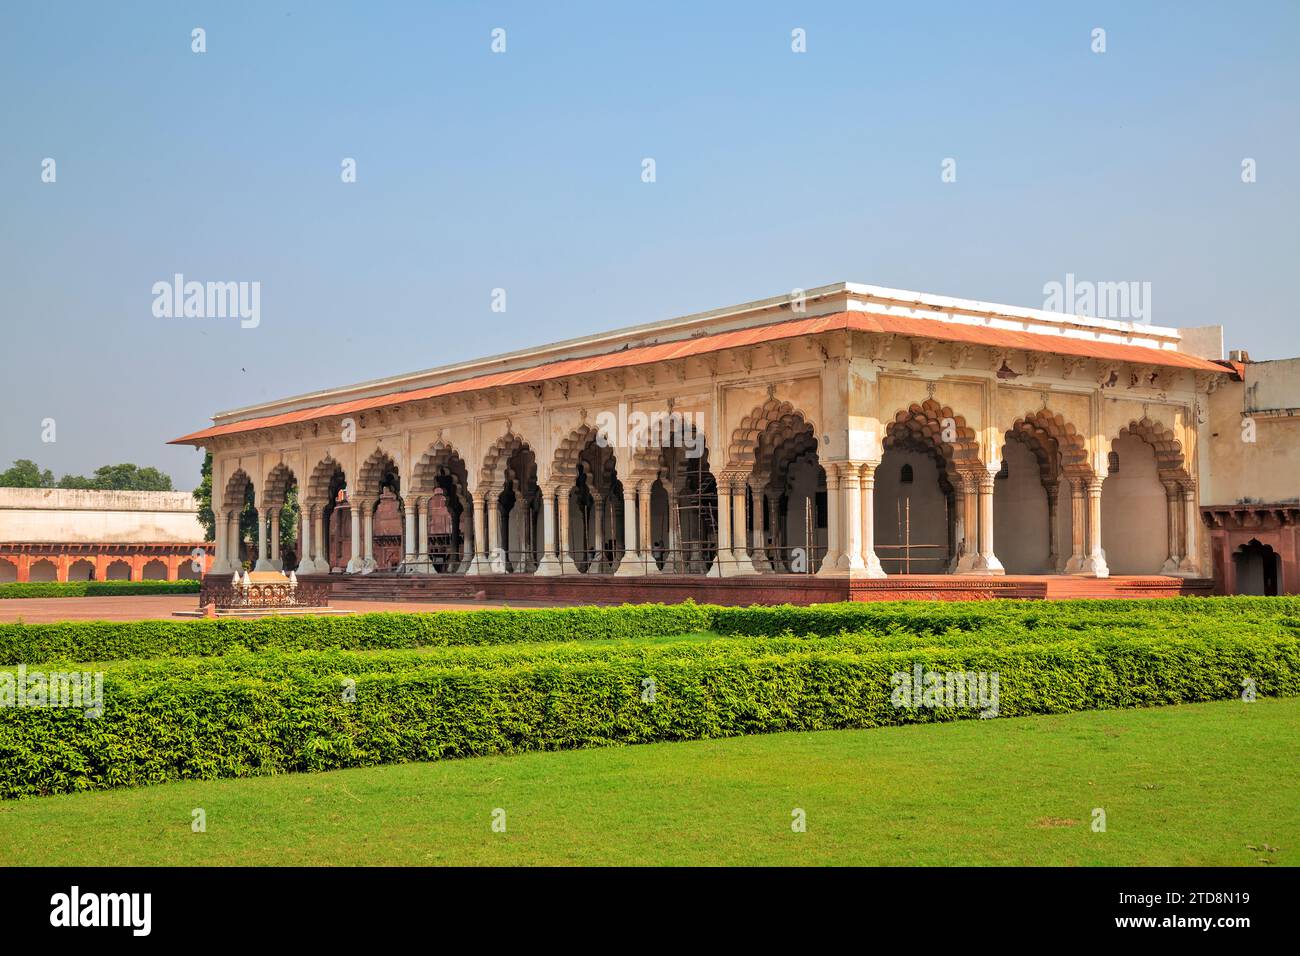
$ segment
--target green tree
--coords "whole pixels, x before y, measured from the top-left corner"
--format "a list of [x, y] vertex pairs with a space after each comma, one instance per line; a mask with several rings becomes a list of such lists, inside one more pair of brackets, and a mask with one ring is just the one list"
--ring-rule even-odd
[[205, 541], [215, 541], [215, 516], [212, 506], [212, 456], [209, 451], [205, 455], [201, 470], [201, 483], [193, 492], [193, 496], [198, 505], [198, 518], [205, 530]]
[[153, 467], [141, 467], [132, 463], [123, 463], [98, 467], [91, 479], [91, 487], [98, 490], [172, 491], [173, 487], [170, 477]]
[[48, 469], [42, 472], [33, 461], [24, 459], [15, 460], [12, 467], [0, 473], [0, 487], [19, 488], [46, 488], [54, 486], [53, 474]]

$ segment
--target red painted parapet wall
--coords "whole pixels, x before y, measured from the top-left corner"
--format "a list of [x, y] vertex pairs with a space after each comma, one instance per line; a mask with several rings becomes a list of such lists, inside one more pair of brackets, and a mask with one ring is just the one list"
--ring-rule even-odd
[[[0, 583], [12, 582], [110, 580], [175, 580], [201, 577], [211, 565], [214, 553], [213, 542], [138, 544], [9, 542], [0, 544]], [[204, 554], [200, 560], [195, 557], [196, 549]], [[194, 564], [198, 560], [202, 570], [195, 571]]]

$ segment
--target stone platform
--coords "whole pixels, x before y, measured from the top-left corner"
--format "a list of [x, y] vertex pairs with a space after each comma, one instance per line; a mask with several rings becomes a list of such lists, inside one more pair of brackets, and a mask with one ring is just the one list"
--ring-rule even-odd
[[480, 601], [512, 603], [519, 602], [573, 605], [598, 604], [694, 602], [725, 605], [827, 603], [849, 601], [936, 600], [948, 601], [1005, 598], [1040, 600], [1084, 598], [1155, 598], [1212, 595], [1213, 580], [1160, 576], [1118, 576], [1102, 579], [1061, 575], [1007, 576], [899, 575], [881, 579], [850, 580], [803, 575], [760, 575], [725, 578], [673, 575], [622, 577], [603, 575], [538, 576], [530, 575], [402, 575], [380, 572], [364, 575], [301, 575], [299, 581], [329, 583], [331, 599], [415, 602]]

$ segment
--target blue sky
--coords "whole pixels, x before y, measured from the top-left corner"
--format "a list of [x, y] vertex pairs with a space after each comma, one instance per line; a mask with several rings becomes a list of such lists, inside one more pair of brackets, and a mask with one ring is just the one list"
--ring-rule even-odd
[[[204, 425], [213, 411], [844, 280], [1039, 307], [1050, 280], [1150, 281], [1155, 324], [1225, 324], [1229, 344], [1262, 359], [1300, 354], [1295, 288], [1300, 240], [1299, 4], [1118, 3], [984, 4], [753, 3], [50, 3], [7, 5], [0, 13], [0, 369], [4, 382], [0, 464], [31, 457], [60, 475], [123, 460], [162, 467], [185, 489], [197, 483], [199, 453], [163, 443]], [[156, 319], [151, 286], [179, 272], [194, 280], [261, 282], [261, 325], [243, 330], [236, 319]], [[357, 183], [340, 182], [343, 158], [356, 158]], [[493, 55], [490, 32], [504, 27], [508, 51]], [[1241, 183], [1244, 157], [1257, 161], [1258, 182]], [[191, 52], [192, 28], [206, 30], [207, 53]], [[791, 52], [792, 29], [807, 31], [807, 53]], [[957, 182], [941, 182], [940, 163], [957, 159]], [[641, 182], [642, 158], [656, 160], [657, 182]], [[56, 159], [57, 182], [40, 181], [44, 158]], [[489, 308], [496, 287], [507, 289], [506, 313]], [[43, 419], [56, 420], [57, 442], [41, 442]], [[1095, 27], [1106, 30], [1106, 53], [1091, 52]]]

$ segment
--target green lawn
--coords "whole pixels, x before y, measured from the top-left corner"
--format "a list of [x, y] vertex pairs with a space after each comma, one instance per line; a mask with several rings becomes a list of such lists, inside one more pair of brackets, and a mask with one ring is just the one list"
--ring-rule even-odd
[[[306, 864], [803, 864], [1296, 865], [1300, 856], [1300, 698], [1048, 716], [738, 738], [402, 765], [253, 779], [196, 782], [0, 803], [0, 865]], [[206, 810], [207, 833], [191, 833], [191, 809]], [[1106, 811], [1107, 832], [1094, 833], [1089, 823], [1096, 806]], [[791, 832], [791, 810], [806, 810], [807, 832]], [[507, 832], [491, 832], [493, 808], [505, 808]]]

